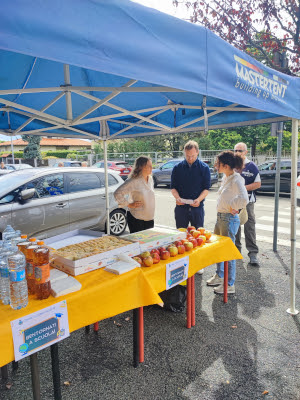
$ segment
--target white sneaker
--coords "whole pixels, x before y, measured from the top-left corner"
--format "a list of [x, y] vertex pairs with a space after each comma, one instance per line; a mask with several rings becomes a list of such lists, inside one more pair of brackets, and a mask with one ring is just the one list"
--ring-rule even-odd
[[[214, 289], [214, 292], [217, 294], [224, 294], [224, 287], [223, 283], [221, 284]], [[234, 285], [230, 286], [228, 284], [227, 294], [234, 294], [235, 292], [235, 287]]]
[[196, 274], [203, 275], [204, 269], [201, 269], [197, 271]]
[[208, 280], [206, 282], [207, 285], [210, 286], [220, 286], [218, 285], [223, 284], [223, 278], [220, 278], [217, 274], [216, 272], [213, 277], [212, 277]]

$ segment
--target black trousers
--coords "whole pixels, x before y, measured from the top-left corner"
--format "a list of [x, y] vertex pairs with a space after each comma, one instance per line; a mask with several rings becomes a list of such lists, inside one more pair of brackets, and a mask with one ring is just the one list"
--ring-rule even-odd
[[128, 210], [127, 215], [127, 220], [130, 233], [133, 233], [148, 229], [153, 228], [154, 226], [154, 220], [146, 221], [138, 219], [136, 219]]

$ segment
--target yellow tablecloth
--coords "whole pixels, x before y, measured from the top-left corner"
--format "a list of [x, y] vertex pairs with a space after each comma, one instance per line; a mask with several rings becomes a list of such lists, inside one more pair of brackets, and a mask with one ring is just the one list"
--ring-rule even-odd
[[[230, 238], [214, 235], [212, 243], [205, 243], [204, 246], [196, 248], [189, 252], [184, 253], [182, 257], [189, 255], [189, 277], [194, 275], [197, 271], [215, 263], [237, 259], [242, 259], [242, 256]], [[146, 276], [154, 290], [159, 293], [166, 289], [166, 270], [165, 265], [175, 259], [171, 258], [165, 261], [161, 260], [159, 264], [154, 265], [149, 268], [145, 267], [142, 268]]]
[[96, 270], [75, 278], [82, 284], [81, 290], [74, 293], [56, 298], [50, 296], [48, 299], [40, 301], [35, 299], [33, 295], [29, 297], [29, 303], [26, 308], [19, 310], [12, 310], [10, 306], [0, 305], [0, 367], [14, 360], [13, 342], [10, 322], [23, 316], [34, 312], [66, 299], [67, 303], [69, 324], [70, 333], [71, 332], [90, 324], [119, 314], [132, 309], [161, 302], [161, 299], [151, 286], [144, 273], [141, 268], [137, 268], [127, 273], [119, 276], [102, 270]]
[[[13, 344], [10, 321], [14, 320], [66, 299], [67, 302], [70, 332], [90, 324], [132, 309], [162, 302], [158, 294], [166, 289], [166, 263], [175, 259], [171, 259], [149, 267], [138, 268], [125, 274], [118, 276], [107, 272], [102, 269], [93, 271], [75, 278], [83, 285], [80, 291], [54, 299], [51, 295], [47, 300], [39, 301], [30, 296], [28, 306], [21, 310], [12, 310], [10, 306], [0, 305], [0, 367], [14, 360]], [[243, 258], [230, 239], [226, 237], [216, 237], [216, 241], [210, 243], [186, 253], [182, 256], [190, 255], [189, 276], [193, 275], [200, 269], [217, 262]]]

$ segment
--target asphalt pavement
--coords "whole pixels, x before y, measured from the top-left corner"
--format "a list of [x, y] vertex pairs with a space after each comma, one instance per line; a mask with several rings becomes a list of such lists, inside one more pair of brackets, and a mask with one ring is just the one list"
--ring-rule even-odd
[[[242, 250], [245, 259], [237, 262], [236, 295], [230, 295], [227, 305], [222, 303], [222, 296], [213, 294], [213, 289], [206, 286], [205, 282], [214, 272], [215, 266], [207, 267], [203, 275], [196, 275], [196, 326], [188, 330], [185, 326], [185, 313], [173, 313], [162, 310], [155, 306], [145, 307], [145, 362], [135, 369], [132, 365], [132, 311], [101, 321], [98, 333], [81, 329], [59, 344], [59, 351], [63, 399], [140, 400], [254, 400], [258, 399], [299, 400], [300, 396], [300, 315], [291, 316], [286, 311], [290, 304], [290, 249], [282, 246], [277, 254], [272, 252], [270, 244], [259, 243], [261, 264], [259, 268], [248, 265], [247, 253]], [[20, 362], [18, 370], [13, 373], [10, 365], [8, 382], [2, 382], [0, 390], [0, 400], [32, 399], [29, 357]], [[45, 349], [38, 354], [41, 377], [42, 399], [53, 399], [53, 390], [51, 375], [50, 350]], [[296, 287], [296, 305], [300, 311], [300, 282], [298, 273]]]

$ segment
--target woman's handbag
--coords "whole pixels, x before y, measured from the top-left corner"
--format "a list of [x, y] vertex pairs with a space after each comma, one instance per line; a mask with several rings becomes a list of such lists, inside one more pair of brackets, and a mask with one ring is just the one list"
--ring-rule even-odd
[[240, 224], [240, 225], [244, 225], [248, 220], [248, 213], [246, 207], [242, 209], [241, 210], [239, 214]]

